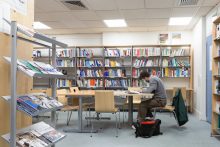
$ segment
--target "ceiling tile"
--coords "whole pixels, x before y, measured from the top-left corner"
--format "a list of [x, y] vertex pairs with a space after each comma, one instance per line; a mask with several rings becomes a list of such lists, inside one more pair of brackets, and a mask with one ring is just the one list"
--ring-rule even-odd
[[211, 11], [213, 7], [200, 7], [199, 11], [196, 13], [195, 17], [200, 17], [205, 16]]
[[50, 35], [54, 34], [55, 35], [62, 34], [57, 31], [53, 29], [37, 29], [39, 30], [35, 30], [37, 31], [47, 35], [48, 35], [52, 34]]
[[62, 34], [73, 34], [78, 32], [74, 31], [74, 29], [56, 29], [54, 30]]
[[147, 8], [172, 8], [174, 4], [174, 0], [145, 0], [146, 9]]
[[78, 33], [93, 33], [95, 32], [91, 29], [87, 28], [88, 29], [73, 29]]
[[171, 17], [193, 17], [197, 11], [199, 9], [197, 8], [173, 8], [173, 9]]
[[150, 26], [164, 26], [168, 25], [169, 21], [169, 19], [147, 19], [147, 25]]
[[34, 21], [57, 21], [55, 19], [46, 13], [34, 13]]
[[169, 9], [147, 9], [147, 18], [169, 18], [170, 17], [171, 9], [172, 8], [167, 8]]
[[180, 0], [175, 0], [175, 2], [174, 7], [178, 7], [182, 8], [187, 7], [195, 7], [193, 8], [197, 7], [198, 9], [199, 5], [200, 7], [203, 2], [203, 0], [199, 0], [197, 5], [190, 6], [188, 5], [178, 5], [180, 4]]
[[122, 16], [123, 14], [124, 19], [137, 19], [146, 18], [146, 10], [144, 9], [140, 9], [138, 10], [121, 10]]
[[64, 28], [69, 28], [69, 27], [60, 22], [49, 22], [41, 21], [42, 23], [54, 29], [58, 29], [61, 28], [59, 29]]
[[107, 27], [103, 21], [82, 21], [83, 23], [89, 27], [95, 28], [102, 27], [100, 28]]
[[61, 22], [70, 28], [87, 28], [87, 26], [81, 21], [61, 21]]
[[194, 17], [191, 21], [190, 24], [189, 24], [187, 29], [193, 29], [196, 24], [199, 20], [201, 18], [197, 17], [199, 18]]
[[69, 12], [51, 12], [47, 14], [54, 18], [54, 20], [59, 21], [69, 21], [78, 20], [74, 15]]
[[138, 9], [145, 8], [144, 4], [144, 0], [116, 0], [116, 3], [120, 10], [121, 9]]
[[111, 28], [90, 28], [96, 33], [108, 32], [112, 32]]
[[35, 0], [35, 6], [36, 6], [40, 9], [45, 12], [50, 12], [65, 11], [70, 11], [66, 8], [64, 7], [66, 6], [61, 5], [61, 4], [54, 0]]
[[205, 0], [202, 6], [214, 6], [220, 2], [220, 0]]
[[148, 27], [129, 27], [129, 30], [132, 32], [144, 32], [148, 31]]
[[71, 13], [75, 16], [80, 20], [101, 20], [97, 14], [93, 11], [76, 11]]
[[127, 24], [129, 27], [133, 27], [134, 25], [134, 27], [141, 26], [147, 26], [147, 20], [145, 19], [137, 19], [135, 20], [125, 20]]
[[99, 16], [100, 18], [104, 20], [109, 19], [123, 19], [122, 15], [121, 14], [118, 10], [114, 11], [96, 11], [96, 12]]
[[37, 12], [44, 12], [35, 6], [34, 9], [35, 14]]
[[167, 30], [167, 26], [161, 26], [157, 27], [149, 27], [149, 31], [166, 31]]
[[86, 0], [86, 1], [93, 10], [118, 10], [118, 8], [115, 2], [115, 0]]
[[168, 26], [168, 31], [182, 31], [186, 30], [187, 26]]
[[115, 28], [111, 28], [112, 31], [117, 32], [129, 32], [129, 29], [126, 27], [117, 27]]

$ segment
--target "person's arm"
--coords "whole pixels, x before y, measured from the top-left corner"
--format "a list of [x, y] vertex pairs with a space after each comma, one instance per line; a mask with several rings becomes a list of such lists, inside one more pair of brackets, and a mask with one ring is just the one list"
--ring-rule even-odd
[[155, 79], [154, 81], [150, 82], [150, 87], [146, 88], [147, 89], [142, 89], [141, 93], [150, 93], [157, 89], [157, 83]]

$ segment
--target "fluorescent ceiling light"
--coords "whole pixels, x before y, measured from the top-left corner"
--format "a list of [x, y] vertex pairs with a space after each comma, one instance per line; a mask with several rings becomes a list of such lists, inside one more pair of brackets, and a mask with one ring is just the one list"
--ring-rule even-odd
[[103, 20], [108, 27], [127, 27], [127, 26], [126, 22], [122, 19], [118, 20]]
[[34, 29], [52, 29], [50, 27], [40, 22], [34, 22]]
[[193, 17], [172, 17], [174, 18], [170, 18], [169, 26], [170, 25], [188, 25], [190, 22], [192, 18]]

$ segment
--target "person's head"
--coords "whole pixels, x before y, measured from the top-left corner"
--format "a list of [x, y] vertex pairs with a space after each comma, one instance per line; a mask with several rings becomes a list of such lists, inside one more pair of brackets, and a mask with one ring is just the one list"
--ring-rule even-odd
[[139, 79], [145, 81], [145, 82], [149, 82], [149, 81], [151, 74], [150, 73], [146, 71], [142, 71], [140, 74]]

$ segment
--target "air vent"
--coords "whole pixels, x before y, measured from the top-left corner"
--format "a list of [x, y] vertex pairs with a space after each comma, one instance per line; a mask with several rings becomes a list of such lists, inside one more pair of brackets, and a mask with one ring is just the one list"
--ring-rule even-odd
[[183, 6], [194, 6], [198, 4], [199, 0], [180, 0], [180, 4], [178, 5]]
[[68, 9], [73, 10], [88, 10], [88, 8], [83, 4], [84, 3], [78, 0], [69, 0], [67, 1], [61, 1], [61, 3], [63, 3]]

